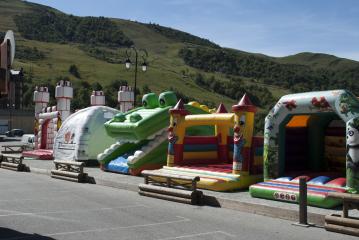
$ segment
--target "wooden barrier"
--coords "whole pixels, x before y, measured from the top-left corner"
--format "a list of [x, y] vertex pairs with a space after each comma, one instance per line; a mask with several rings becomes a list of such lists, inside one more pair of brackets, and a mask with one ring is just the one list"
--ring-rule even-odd
[[21, 144], [17, 145], [7, 145], [1, 146], [5, 149], [1, 151], [3, 154], [11, 154], [22, 153], [25, 148], [25, 145], [24, 144]]
[[25, 166], [23, 163], [23, 157], [19, 155], [13, 154], [2, 154], [1, 159], [0, 167], [6, 169], [16, 171], [23, 171], [25, 170]]
[[156, 171], [145, 170], [141, 172], [144, 177], [145, 183], [139, 185], [139, 194], [145, 196], [153, 197], [167, 200], [190, 204], [201, 204], [203, 197], [203, 193], [197, 190], [197, 182], [201, 179], [197, 176], [193, 177], [160, 173]]
[[87, 173], [84, 173], [83, 169], [84, 167], [84, 163], [82, 162], [74, 162], [66, 161], [54, 160], [55, 168], [56, 169], [51, 170], [51, 177], [64, 180], [76, 182], [86, 182], [87, 180]]
[[341, 233], [357, 236], [359, 236], [359, 218], [349, 216], [349, 209], [359, 209], [359, 195], [355, 194], [343, 193], [333, 193], [328, 193], [328, 197], [339, 199], [343, 200], [343, 212], [341, 216], [336, 214], [329, 215], [325, 216], [325, 230]]

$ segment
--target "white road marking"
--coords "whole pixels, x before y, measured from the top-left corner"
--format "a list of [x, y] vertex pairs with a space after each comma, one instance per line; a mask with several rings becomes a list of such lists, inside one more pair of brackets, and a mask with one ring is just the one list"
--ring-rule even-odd
[[127, 229], [141, 227], [147, 227], [154, 226], [171, 224], [176, 223], [192, 221], [190, 219], [179, 216], [175, 216], [178, 218], [181, 218], [178, 220], [170, 221], [155, 223], [144, 224], [134, 225], [119, 227], [104, 228], [94, 229], [85, 230], [81, 231], [65, 232], [56, 233], [48, 234], [44, 234], [44, 235], [49, 237], [53, 236], [64, 235], [75, 234], [82, 233], [99, 232], [112, 230]]
[[[163, 225], [171, 224], [176, 223], [187, 222], [192, 221], [189, 219], [184, 217], [178, 216], [175, 217], [180, 219], [176, 220], [156, 223], [143, 224], [126, 226], [120, 227], [102, 228], [85, 230], [68, 232], [62, 232], [45, 234], [41, 234], [42, 236], [49, 237], [63, 235], [79, 234], [83, 233], [100, 232], [112, 230], [126, 229], [142, 227], [147, 227]], [[26, 236], [22, 237], [16, 237], [4, 239], [2, 240], [17, 240], [24, 239], [33, 238], [33, 236]]]
[[219, 231], [214, 231], [210, 232], [206, 232], [193, 234], [186, 235], [183, 235], [175, 237], [163, 238], [157, 240], [166, 240], [179, 239], [190, 238], [198, 236], [204, 236], [214, 234], [220, 234], [233, 238], [237, 237], [236, 236], [228, 233], [227, 232]]
[[[33, 201], [44, 200], [49, 199], [54, 197], [58, 198], [60, 196], [52, 195], [52, 194], [56, 193], [60, 193], [75, 192], [74, 190], [61, 190], [52, 192], [47, 192], [45, 193], [50, 195], [52, 196], [47, 197], [37, 198], [25, 198], [9, 199], [0, 199], [0, 202], [14, 202], [29, 201]], [[35, 194], [34, 192], [33, 194]]]
[[109, 207], [103, 208], [94, 209], [78, 210], [71, 210], [53, 211], [35, 212], [31, 212], [11, 211], [8, 212], [13, 212], [14, 213], [6, 214], [0, 214], [0, 217], [20, 216], [35, 216], [50, 214], [62, 213], [75, 212], [87, 212], [102, 211], [109, 210], [124, 209], [138, 207], [148, 207], [142, 204], [137, 204], [133, 205], [130, 205], [118, 207], [110, 208]]
[[0, 212], [5, 212], [14, 213], [18, 213], [18, 211], [12, 210], [0, 209]]

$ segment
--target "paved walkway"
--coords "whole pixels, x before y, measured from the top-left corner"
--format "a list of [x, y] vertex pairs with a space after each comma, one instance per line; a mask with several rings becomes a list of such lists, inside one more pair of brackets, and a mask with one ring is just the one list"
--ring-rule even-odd
[[[206, 202], [216, 206], [253, 213], [295, 221], [298, 219], [298, 205], [289, 203], [256, 198], [252, 198], [247, 189], [246, 191], [228, 192], [217, 192], [203, 190], [207, 200]], [[143, 178], [135, 176], [106, 172], [102, 171], [97, 167], [85, 167], [85, 172], [95, 180], [96, 184], [134, 191], [138, 191], [138, 184], [143, 183]], [[308, 209], [308, 213], [309, 221], [318, 225], [324, 225], [324, 215], [335, 213], [341, 214], [341, 207], [334, 210], [323, 209], [309, 206]], [[35, 173], [50, 174], [50, 171], [54, 166], [52, 161], [44, 160], [24, 160], [24, 162], [30, 169], [30, 171]], [[352, 210], [351, 212], [352, 216], [359, 216], [359, 210]]]
[[14, 172], [0, 169], [0, 240], [53, 240], [79, 240], [138, 239], [161, 240], [182, 239], [205, 240], [245, 239], [312, 240], [321, 239], [332, 240], [339, 239], [348, 240], [357, 238], [329, 232], [317, 227], [306, 228], [293, 226], [290, 221], [277, 219], [220, 208], [204, 206], [195, 206], [139, 196], [136, 192], [88, 184], [81, 184], [53, 179], [45, 175]]
[[[294, 222], [298, 220], [298, 205], [294, 204], [251, 197], [248, 191], [224, 192], [203, 191], [206, 197], [206, 202], [212, 205], [224, 208], [238, 210], [244, 212], [254, 213], [268, 216], [290, 220]], [[98, 167], [85, 167], [85, 172], [87, 172], [89, 176], [93, 178], [96, 184], [138, 192], [138, 184], [143, 183], [143, 178], [134, 176], [101, 171]], [[50, 171], [54, 166], [52, 161], [46, 160], [25, 159], [24, 162], [29, 168], [31, 172], [50, 175]], [[340, 214], [341, 212], [341, 207], [333, 210], [324, 209], [313, 207], [308, 207], [308, 215], [309, 221], [318, 225], [324, 225], [324, 215], [335, 213]], [[359, 217], [359, 210], [351, 210], [351, 216]], [[5, 143], [10, 145], [18, 143], [11, 142], [9, 143]], [[5, 145], [2, 142], [0, 145]]]

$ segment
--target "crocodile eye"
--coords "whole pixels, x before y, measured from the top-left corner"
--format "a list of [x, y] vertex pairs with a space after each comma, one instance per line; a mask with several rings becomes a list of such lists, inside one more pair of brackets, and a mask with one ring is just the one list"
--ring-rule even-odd
[[354, 135], [354, 131], [350, 130], [348, 133], [349, 136], [353, 136]]
[[170, 106], [174, 106], [177, 102], [177, 98], [175, 94], [172, 92], [164, 92], [159, 95], [159, 99], [158, 99], [160, 107], [162, 108]]
[[147, 93], [149, 94], [145, 94], [142, 99], [142, 104], [144, 108], [148, 109], [152, 109], [158, 107], [158, 99], [156, 95], [157, 94], [151, 93]]
[[129, 118], [131, 123], [134, 123], [140, 121], [142, 119], [141, 115], [140, 115], [137, 113], [132, 113]]
[[126, 119], [125, 114], [121, 113], [119, 113], [114, 116], [114, 120], [118, 122], [124, 122]]

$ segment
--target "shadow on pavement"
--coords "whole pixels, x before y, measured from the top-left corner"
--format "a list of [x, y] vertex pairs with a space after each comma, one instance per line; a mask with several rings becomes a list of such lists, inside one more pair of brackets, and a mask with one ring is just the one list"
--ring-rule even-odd
[[216, 198], [216, 197], [213, 196], [203, 195], [203, 203], [200, 205], [205, 205], [213, 207], [221, 207], [221, 205]]
[[7, 228], [0, 227], [0, 240], [19, 240], [23, 239], [30, 240], [54, 240], [56, 239], [36, 234], [37, 233], [31, 234], [23, 233], [18, 231]]

